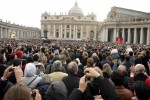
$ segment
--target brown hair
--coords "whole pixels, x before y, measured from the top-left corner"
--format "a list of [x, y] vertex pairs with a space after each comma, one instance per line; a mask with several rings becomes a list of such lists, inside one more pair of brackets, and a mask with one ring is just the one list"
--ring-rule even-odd
[[110, 65], [107, 63], [103, 65], [103, 67], [102, 71], [108, 73], [110, 76], [112, 74], [112, 70]]
[[93, 67], [94, 63], [94, 62], [93, 58], [89, 58], [87, 59], [87, 63], [86, 67]]
[[88, 52], [84, 51], [83, 50], [82, 56], [84, 57], [88, 57]]
[[21, 84], [17, 84], [13, 86], [12, 86], [6, 93], [4, 97], [4, 100], [32, 100], [32, 99], [29, 89], [25, 86]]

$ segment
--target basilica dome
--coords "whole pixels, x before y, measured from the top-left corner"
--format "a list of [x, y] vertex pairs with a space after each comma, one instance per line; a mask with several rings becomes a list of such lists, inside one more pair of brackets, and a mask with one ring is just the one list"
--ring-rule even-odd
[[83, 12], [78, 6], [77, 2], [75, 2], [74, 7], [71, 8], [68, 13], [69, 15], [78, 16], [83, 16]]

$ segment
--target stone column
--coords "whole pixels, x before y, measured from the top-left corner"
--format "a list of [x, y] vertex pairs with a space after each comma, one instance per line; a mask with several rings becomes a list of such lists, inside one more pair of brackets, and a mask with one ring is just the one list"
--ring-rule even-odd
[[[20, 37], [24, 38], [24, 31], [22, 31], [22, 36]], [[34, 38], [34, 37], [33, 36], [33, 38]]]
[[[26, 30], [25, 32], [25, 37], [23, 38], [28, 38], [27, 35], [28, 37], [28, 32]], [[34, 36], [34, 38], [35, 38], [35, 37]]]
[[126, 29], [122, 28], [122, 33], [123, 43], [127, 42], [125, 40], [125, 30]]
[[86, 40], [88, 38], [89, 40], [89, 31], [88, 33], [89, 26], [87, 24], [86, 29]]
[[72, 32], [71, 33], [72, 29], [71, 31], [72, 27], [72, 25], [70, 23], [70, 28], [69, 37], [71, 40], [71, 36]]
[[74, 30], [73, 39], [75, 39], [75, 35], [76, 31], [75, 28], [75, 24], [74, 26]]
[[58, 37], [60, 40], [61, 36], [61, 25], [59, 25], [59, 37]]
[[146, 44], [149, 45], [150, 43], [150, 30], [148, 26], [147, 31], [147, 37]]
[[75, 34], [75, 39], [77, 39], [77, 34], [78, 30], [77, 29], [77, 24], [75, 30], [76, 31]]
[[[7, 34], [7, 38], [10, 38], [11, 31], [12, 30], [8, 29]], [[14, 36], [15, 38], [17, 34], [15, 30]]]
[[64, 35], [65, 40], [66, 38], [66, 26], [65, 24]]
[[3, 31], [3, 37], [6, 38], [6, 28], [4, 28]]
[[131, 43], [131, 37], [130, 28], [128, 28], [128, 41], [126, 42]]
[[[31, 32], [28, 33], [28, 38], [31, 38]], [[38, 35], [37, 36], [38, 38]]]
[[6, 29], [6, 36], [5, 34], [6, 38], [9, 38], [9, 31], [7, 27]]
[[116, 42], [117, 32], [115, 27], [114, 29], [113, 40], [113, 42]]
[[105, 33], [105, 39], [104, 39], [107, 43], [108, 39], [108, 28], [106, 28]]
[[138, 29], [134, 28], [134, 39], [133, 43], [136, 44], [137, 42], [137, 30]]
[[55, 28], [55, 23], [54, 26], [53, 32], [54, 32], [53, 36], [55, 39], [55, 33], [56, 35]]
[[81, 39], [83, 39], [83, 25], [81, 25]]
[[[18, 31], [18, 38], [20, 38], [20, 31]], [[32, 36], [31, 37], [32, 39]]]
[[143, 44], [143, 28], [141, 28], [140, 35], [140, 44]]
[[60, 38], [62, 38], [62, 25], [61, 23], [60, 34]]
[[[96, 41], [96, 26], [94, 26], [94, 39], [92, 39]], [[108, 31], [107, 33], [107, 38], [108, 36]]]
[[2, 39], [2, 33], [3, 35], [2, 28], [1, 26], [0, 31], [1, 32], [0, 36]]

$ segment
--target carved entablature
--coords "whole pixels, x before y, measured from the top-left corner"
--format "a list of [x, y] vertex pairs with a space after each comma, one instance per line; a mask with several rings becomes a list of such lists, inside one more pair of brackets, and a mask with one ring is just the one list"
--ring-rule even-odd
[[147, 19], [150, 19], [150, 14], [148, 13], [143, 12], [139, 11], [135, 11], [135, 10], [128, 9], [117, 7], [112, 7], [111, 11], [108, 13], [107, 17], [107, 21], [135, 21], [135, 20], [139, 21]]
[[73, 18], [67, 17], [63, 17], [62, 21], [63, 20], [66, 21], [64, 20], [70, 21], [68, 20], [73, 20]]

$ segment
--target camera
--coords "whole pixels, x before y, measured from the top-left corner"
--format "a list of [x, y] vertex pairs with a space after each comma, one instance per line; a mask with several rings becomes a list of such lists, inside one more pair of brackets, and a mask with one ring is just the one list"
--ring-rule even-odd
[[13, 67], [9, 69], [9, 72], [14, 71], [15, 68], [17, 68], [17, 67]]
[[32, 98], [35, 98], [36, 94], [36, 93], [32, 91], [31, 94]]
[[87, 81], [91, 81], [91, 77], [86, 75], [85, 78], [85, 83]]

